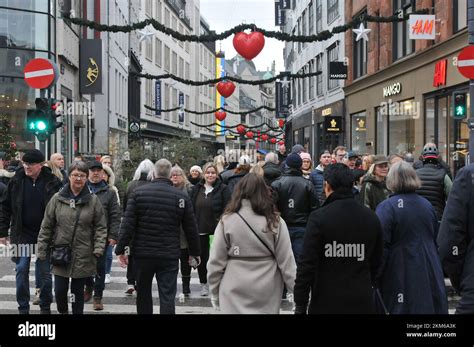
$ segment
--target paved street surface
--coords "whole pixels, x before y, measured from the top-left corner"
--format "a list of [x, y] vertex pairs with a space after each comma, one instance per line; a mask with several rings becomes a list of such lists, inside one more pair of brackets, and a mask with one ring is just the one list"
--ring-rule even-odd
[[[136, 293], [129, 297], [124, 293], [127, 288], [126, 273], [126, 269], [121, 268], [114, 256], [111, 277], [112, 275], [112, 283], [106, 284], [103, 299], [104, 307], [104, 311], [94, 311], [92, 308], [92, 300], [85, 304], [84, 314], [136, 314]], [[186, 298], [181, 295], [181, 276], [178, 277], [178, 286], [176, 302], [176, 314], [217, 314], [218, 312], [213, 309], [210, 302], [210, 297], [200, 297], [200, 286], [197, 271], [193, 271], [191, 282], [191, 296]], [[15, 278], [14, 263], [8, 258], [0, 258], [0, 314], [18, 314], [17, 305], [15, 294]], [[159, 314], [159, 302], [157, 285], [155, 281], [153, 289], [154, 313]], [[34, 297], [34, 262], [32, 261], [30, 267], [30, 284], [31, 302]], [[282, 309], [281, 313], [291, 314], [291, 305], [285, 300], [282, 305]], [[39, 313], [39, 305], [30, 305], [30, 311], [32, 314]], [[56, 313], [56, 306], [53, 302], [52, 308], [52, 312]]]

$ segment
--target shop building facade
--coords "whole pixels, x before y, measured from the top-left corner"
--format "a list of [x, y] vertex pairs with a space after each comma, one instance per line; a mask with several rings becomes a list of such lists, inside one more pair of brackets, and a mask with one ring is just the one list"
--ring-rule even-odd
[[[425, 143], [432, 142], [437, 143], [442, 159], [448, 163], [453, 173], [466, 164], [469, 133], [467, 122], [469, 111], [464, 119], [454, 119], [453, 94], [466, 92], [468, 111], [469, 105], [468, 80], [459, 73], [456, 63], [460, 51], [468, 45], [465, 8], [466, 1], [455, 1], [455, 6], [449, 6], [443, 2], [436, 2], [434, 12], [439, 20], [436, 24], [436, 30], [439, 34], [435, 41], [419, 41], [409, 40], [407, 36], [410, 29], [407, 23], [388, 24], [370, 23], [366, 26], [371, 30], [369, 43], [359, 43], [346, 37], [346, 51], [350, 61], [349, 80], [344, 89], [346, 97], [346, 142], [350, 148], [361, 154], [367, 153], [383, 155], [413, 153], [417, 159]], [[381, 4], [374, 1], [351, 1], [346, 4], [346, 22], [366, 11], [372, 14], [379, 11], [381, 16], [388, 16], [400, 9], [408, 13], [418, 8], [429, 7], [430, 1], [405, 2], [410, 6], [404, 7], [403, 2], [395, 0], [391, 3]], [[353, 35], [351, 31], [345, 35]]]

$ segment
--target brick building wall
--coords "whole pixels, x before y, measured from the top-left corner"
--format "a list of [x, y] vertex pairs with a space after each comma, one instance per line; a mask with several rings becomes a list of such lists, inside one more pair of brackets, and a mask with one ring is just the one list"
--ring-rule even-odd
[[[373, 30], [369, 33], [367, 75], [373, 74], [393, 64], [393, 23], [375, 23], [367, 23], [367, 27]], [[440, 35], [434, 41], [424, 40], [419, 40], [415, 41], [415, 51], [418, 53], [452, 37], [453, 33], [453, 9], [452, 0], [416, 0], [416, 9], [428, 8], [432, 9], [434, 5], [437, 21], [436, 26], [436, 30]], [[373, 15], [387, 17], [393, 15], [393, 0], [384, 1], [374, 0], [350, 0], [345, 2], [345, 19], [346, 23], [350, 21], [359, 14], [366, 10], [368, 14]], [[346, 55], [349, 59], [349, 74], [346, 86], [353, 82], [353, 47], [355, 35], [352, 30], [348, 30], [345, 34], [345, 43]]]

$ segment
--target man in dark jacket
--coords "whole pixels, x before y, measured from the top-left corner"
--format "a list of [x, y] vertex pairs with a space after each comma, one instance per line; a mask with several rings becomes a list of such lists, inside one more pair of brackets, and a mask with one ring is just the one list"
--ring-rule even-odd
[[323, 207], [312, 213], [308, 222], [304, 239], [303, 250], [298, 267], [294, 290], [295, 308], [295, 314], [303, 314], [307, 312], [309, 298], [311, 290], [311, 300], [308, 313], [313, 314], [366, 314], [375, 313], [372, 288], [380, 265], [382, 261], [383, 249], [383, 239], [381, 226], [378, 217], [374, 212], [358, 203], [352, 196], [353, 177], [349, 168], [345, 164], [339, 163], [328, 166], [324, 171], [326, 200]]
[[155, 275], [158, 283], [161, 314], [174, 314], [177, 285], [178, 267], [180, 255], [180, 230], [182, 226], [189, 247], [190, 261], [194, 258], [199, 263], [200, 247], [199, 238], [193, 208], [190, 200], [185, 193], [173, 186], [170, 179], [171, 163], [164, 158], [155, 163], [155, 174], [156, 180], [149, 184], [136, 188], [135, 192], [130, 196], [124, 218], [121, 225], [119, 241], [115, 251], [123, 267], [128, 261], [128, 254], [133, 253], [137, 278], [137, 314], [153, 314], [152, 287], [152, 282]]
[[448, 196], [452, 186], [452, 182], [445, 169], [440, 165], [439, 158], [439, 153], [435, 144], [431, 143], [427, 143], [424, 147], [422, 153], [423, 163], [421, 167], [416, 168], [416, 172], [422, 183], [421, 187], [415, 192], [427, 199], [436, 210], [438, 221], [441, 221]]
[[[35, 248], [46, 206], [51, 198], [61, 187], [61, 181], [52, 174], [50, 169], [43, 166], [45, 159], [44, 155], [38, 150], [28, 150], [23, 157], [23, 168], [19, 169], [9, 183], [4, 194], [0, 199], [0, 243], [6, 244], [6, 238], [10, 229], [10, 241], [18, 252], [14, 252], [12, 259], [16, 264], [16, 296], [19, 306], [19, 314], [29, 314], [30, 304], [29, 272], [31, 257]], [[39, 272], [40, 282], [40, 309], [42, 314], [51, 314], [50, 307], [52, 300], [52, 280], [49, 259], [41, 260], [37, 259], [35, 265]]]
[[94, 296], [93, 309], [98, 311], [103, 310], [102, 296], [105, 286], [106, 260], [107, 254], [106, 250], [108, 244], [112, 246], [116, 244], [119, 232], [121, 214], [116, 192], [110, 188], [103, 178], [104, 172], [101, 162], [95, 161], [90, 163], [89, 168], [89, 176], [87, 184], [90, 191], [98, 197], [102, 205], [107, 224], [107, 234], [106, 243], [103, 255], [97, 261], [97, 272], [95, 277], [88, 278], [86, 281], [86, 286], [84, 294], [84, 303], [90, 300], [93, 292]]
[[301, 169], [302, 163], [301, 157], [297, 154], [290, 154], [285, 161], [289, 168], [282, 176], [273, 182], [271, 186], [274, 191], [276, 198], [276, 205], [287, 225], [289, 230], [293, 253], [297, 264], [302, 250], [304, 233], [309, 216], [311, 212], [319, 207], [319, 203], [314, 192], [313, 184], [308, 180], [303, 178]]
[[281, 172], [278, 162], [278, 156], [276, 153], [270, 152], [272, 153], [268, 153], [265, 157], [265, 164], [263, 165], [264, 175], [265, 182], [270, 186], [274, 181], [280, 177], [282, 173]]
[[473, 181], [474, 173], [474, 164], [471, 164], [458, 172], [455, 180], [445, 208], [438, 236], [439, 253], [444, 270], [451, 280], [452, 284], [461, 297], [455, 312], [461, 314], [474, 314], [474, 185]]

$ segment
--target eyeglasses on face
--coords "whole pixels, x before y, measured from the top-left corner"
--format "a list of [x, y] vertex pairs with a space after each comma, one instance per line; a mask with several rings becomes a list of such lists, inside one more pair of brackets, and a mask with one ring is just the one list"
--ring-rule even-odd
[[83, 180], [87, 178], [87, 175], [75, 174], [73, 174], [70, 176], [74, 179], [79, 180]]

